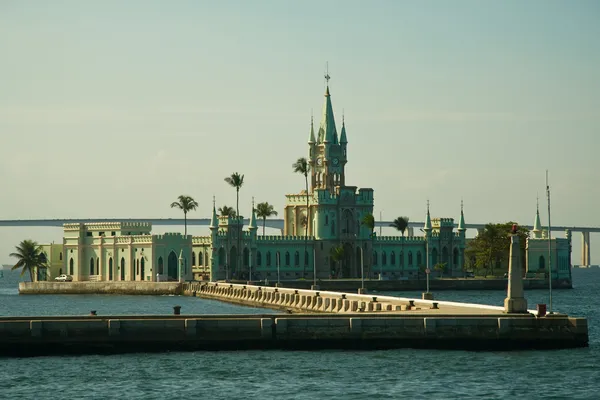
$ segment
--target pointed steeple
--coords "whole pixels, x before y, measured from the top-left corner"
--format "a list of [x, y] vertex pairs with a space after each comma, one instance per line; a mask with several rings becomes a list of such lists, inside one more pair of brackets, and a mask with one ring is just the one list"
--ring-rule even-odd
[[256, 229], [258, 228], [256, 219], [255, 206], [254, 201], [254, 197], [252, 197], [252, 210], [248, 228], [251, 229]]
[[427, 232], [431, 231], [432, 227], [430, 215], [429, 206], [429, 199], [427, 202], [427, 212], [426, 221], [424, 227], [424, 231]]
[[213, 208], [210, 226], [209, 227], [210, 229], [214, 229], [218, 228], [218, 220], [217, 216], [216, 207], [215, 197], [213, 195]]
[[343, 115], [342, 122], [342, 127], [341, 131], [340, 144], [347, 144], [347, 139], [345, 125], [345, 118]]
[[328, 82], [330, 78], [328, 74], [325, 77], [327, 81], [327, 85], [325, 95], [325, 101], [323, 106], [322, 117], [321, 121], [318, 135], [319, 139], [319, 143], [330, 143], [337, 144], [338, 138], [333, 111], [329, 89]]
[[534, 237], [541, 237], [542, 228], [540, 220], [539, 209], [539, 198], [537, 199], [536, 210], [536, 215], [532, 232], [534, 233]]
[[466, 230], [464, 218], [463, 206], [463, 202], [461, 199], [461, 213], [459, 222], [458, 226], [458, 230], [460, 231], [464, 231]]
[[311, 114], [311, 122], [309, 138], [308, 143], [311, 144], [315, 143], [315, 142], [314, 123], [312, 113]]

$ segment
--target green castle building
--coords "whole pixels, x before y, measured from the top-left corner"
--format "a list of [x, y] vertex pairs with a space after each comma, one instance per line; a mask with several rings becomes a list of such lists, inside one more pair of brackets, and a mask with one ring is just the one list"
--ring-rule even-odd
[[[348, 138], [344, 119], [338, 134], [329, 89], [327, 85], [320, 124], [316, 133], [312, 119], [309, 133], [307, 159], [310, 169], [308, 192], [303, 190], [296, 194], [288, 194], [283, 214], [284, 224], [282, 235], [259, 235], [256, 215], [253, 211], [246, 228], [242, 216], [218, 216], [214, 202], [208, 236], [196, 236], [171, 233], [156, 235], [151, 233], [151, 224], [143, 222], [65, 224], [63, 244], [43, 245], [50, 263], [50, 271], [37, 277], [50, 279], [63, 273], [71, 275], [75, 281], [153, 281], [207, 279], [212, 281], [229, 279], [284, 280], [303, 278], [312, 279], [315, 270], [317, 279], [338, 278], [359, 278], [364, 273], [365, 278], [396, 279], [415, 279], [428, 267], [434, 275], [434, 265], [444, 265], [443, 276], [463, 276], [466, 230], [462, 206], [457, 230], [453, 218], [431, 218], [428, 205], [422, 236], [414, 236], [410, 228], [407, 236], [379, 236], [361, 223], [365, 215], [372, 214], [374, 205], [374, 189], [348, 185], [346, 177], [346, 166], [349, 161]], [[527, 275], [532, 276], [545, 272], [545, 252], [549, 244], [540, 227], [538, 213], [534, 235], [528, 242]], [[570, 275], [570, 234], [564, 239], [554, 239], [554, 258], [559, 264], [558, 277]], [[339, 261], [332, 256], [332, 248], [343, 254]]]

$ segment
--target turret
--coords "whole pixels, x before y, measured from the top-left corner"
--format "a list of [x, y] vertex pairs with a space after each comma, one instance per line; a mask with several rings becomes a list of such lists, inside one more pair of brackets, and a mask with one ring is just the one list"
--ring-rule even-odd
[[345, 119], [343, 116], [342, 123], [342, 127], [341, 132], [340, 143], [344, 148], [347, 143], [347, 138], [345, 126]]
[[216, 211], [215, 200], [213, 196], [213, 207], [211, 221], [209, 228], [212, 229], [214, 229], [218, 228], [218, 219]]
[[533, 232], [533, 237], [536, 238], [541, 238], [542, 236], [542, 229], [540, 220], [539, 209], [539, 199], [536, 208], [536, 215], [532, 232]]
[[252, 198], [252, 210], [248, 228], [250, 231], [255, 230], [258, 228], [256, 218], [255, 206], [254, 202], [254, 198]]
[[464, 218], [463, 205], [462, 200], [461, 203], [461, 211], [460, 218], [458, 226], [458, 230], [460, 233], [464, 233], [466, 230]]
[[426, 233], [427, 234], [432, 231], [432, 226], [431, 221], [429, 207], [429, 200], [427, 203], [427, 212], [425, 224], [423, 229]]

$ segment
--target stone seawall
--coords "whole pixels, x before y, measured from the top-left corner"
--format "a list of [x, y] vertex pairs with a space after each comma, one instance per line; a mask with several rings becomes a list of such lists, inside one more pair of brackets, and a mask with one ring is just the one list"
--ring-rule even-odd
[[441, 348], [476, 350], [545, 349], [584, 347], [588, 345], [587, 319], [562, 316], [547, 318], [516, 318], [509, 316], [447, 316], [415, 315], [411, 316], [355, 314], [337, 315], [228, 315], [150, 316], [138, 317], [116, 316], [62, 317], [16, 317], [0, 318], [0, 356], [29, 356], [55, 354], [116, 353], [185, 350], [299, 349], [310, 350], [327, 348], [350, 349], [425, 348]]
[[19, 282], [19, 294], [114, 294], [137, 295], [174, 295], [182, 293], [182, 284], [178, 282], [151, 282], [137, 281], [135, 282], [117, 281], [83, 282]]
[[[506, 290], [508, 282], [506, 278], [501, 279], [454, 278], [456, 279], [430, 279], [430, 291], [455, 290]], [[369, 290], [384, 291], [419, 291], [424, 292], [426, 289], [426, 281], [422, 279], [420, 280], [365, 280], [365, 285]], [[361, 286], [361, 281], [354, 279], [334, 279], [330, 280], [322, 280], [318, 281], [320, 288], [324, 290], [346, 292], [356, 292]], [[313, 283], [313, 280], [286, 280], [281, 282], [281, 286], [297, 289], [310, 289]], [[548, 290], [548, 281], [539, 279], [523, 279], [523, 285], [525, 290], [540, 289]], [[570, 281], [566, 280], [560, 281], [553, 281], [553, 289], [571, 289], [572, 285]], [[274, 286], [276, 282], [270, 281], [269, 285]], [[240, 281], [231, 281], [237, 283], [243, 283]]]

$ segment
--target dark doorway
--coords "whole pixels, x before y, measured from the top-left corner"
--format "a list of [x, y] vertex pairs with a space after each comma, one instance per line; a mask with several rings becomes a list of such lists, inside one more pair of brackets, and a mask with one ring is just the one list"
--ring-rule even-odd
[[178, 260], [176, 254], [172, 250], [168, 257], [167, 274], [168, 272], [168, 280], [178, 280]]

